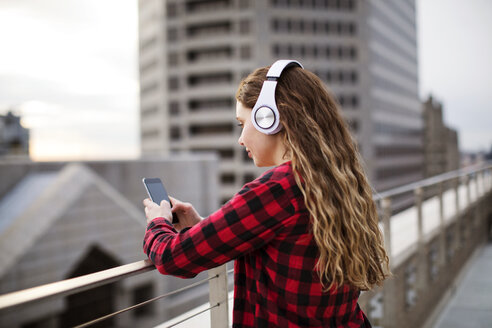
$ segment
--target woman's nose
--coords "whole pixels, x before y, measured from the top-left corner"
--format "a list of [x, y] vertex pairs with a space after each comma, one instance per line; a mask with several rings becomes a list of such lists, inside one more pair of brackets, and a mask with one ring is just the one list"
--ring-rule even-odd
[[238, 144], [241, 144], [239, 145], [244, 146], [243, 139], [243, 135], [242, 130], [240, 136], [238, 139]]

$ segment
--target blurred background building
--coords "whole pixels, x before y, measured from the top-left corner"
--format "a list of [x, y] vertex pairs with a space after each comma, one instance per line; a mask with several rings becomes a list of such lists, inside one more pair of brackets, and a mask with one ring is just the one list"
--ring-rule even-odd
[[29, 130], [25, 128], [21, 125], [21, 118], [9, 111], [6, 115], [0, 115], [0, 158], [7, 156], [11, 157], [14, 156], [20, 157], [29, 156]]
[[240, 80], [257, 67], [269, 65], [279, 58], [299, 59], [306, 68], [316, 73], [336, 95], [364, 159], [368, 175], [374, 188], [379, 191], [421, 179], [424, 173], [422, 108], [418, 96], [418, 79], [415, 1], [301, 0], [297, 1], [279, 0], [260, 1], [244, 0], [139, 0], [139, 39], [141, 138], [141, 151], [143, 156], [190, 151], [217, 151], [220, 157], [221, 200], [225, 201], [246, 182], [256, 177], [262, 170], [255, 167], [237, 141], [239, 130], [235, 125], [235, 92]]
[[450, 171], [456, 170], [460, 168], [460, 155], [458, 147], [458, 136], [457, 131], [446, 126], [443, 120], [443, 105], [435, 100], [430, 96], [423, 104], [424, 130], [424, 155], [425, 161], [424, 174], [426, 178]]
[[[208, 215], [218, 207], [217, 178], [217, 160], [215, 156], [196, 155], [162, 159], [125, 161], [86, 161], [79, 163], [55, 162], [32, 162], [28, 160], [15, 160], [0, 161], [0, 295], [99, 271], [145, 259], [142, 247], [146, 224], [141, 201], [147, 196], [142, 181], [142, 177], [161, 177], [176, 197], [189, 200], [193, 203], [201, 215]], [[62, 298], [47, 299], [0, 311], [0, 327], [71, 327], [163, 294], [207, 277], [207, 273], [201, 273], [196, 278], [187, 280], [169, 276], [164, 276], [154, 271], [127, 279], [123, 282], [110, 284]], [[208, 298], [208, 286], [202, 285], [174, 297], [164, 299], [104, 322], [96, 327], [152, 327], [205, 302]]]

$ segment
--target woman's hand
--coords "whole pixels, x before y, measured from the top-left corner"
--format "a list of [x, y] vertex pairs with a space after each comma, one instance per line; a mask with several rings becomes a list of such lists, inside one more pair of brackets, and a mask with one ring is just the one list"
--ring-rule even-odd
[[202, 219], [193, 206], [189, 203], [182, 202], [172, 197], [169, 197], [173, 205], [172, 209], [172, 213], [176, 213], [178, 217], [179, 222], [173, 225], [179, 231], [187, 227], [191, 227], [201, 221]]
[[179, 231], [187, 227], [190, 227], [203, 220], [190, 203], [185, 203], [178, 200], [174, 198], [170, 197], [173, 206], [171, 210], [169, 202], [163, 200], [159, 206], [148, 198], [143, 201], [145, 208], [145, 213], [147, 220], [147, 225], [154, 219], [158, 217], [162, 217], [172, 223], [172, 213], [176, 213], [180, 222], [174, 224], [175, 229]]
[[144, 211], [147, 219], [147, 224], [148, 224], [154, 219], [160, 217], [162, 217], [171, 222], [172, 222], [172, 214], [169, 202], [163, 200], [160, 205], [158, 205], [148, 198], [143, 200], [143, 203], [145, 207]]

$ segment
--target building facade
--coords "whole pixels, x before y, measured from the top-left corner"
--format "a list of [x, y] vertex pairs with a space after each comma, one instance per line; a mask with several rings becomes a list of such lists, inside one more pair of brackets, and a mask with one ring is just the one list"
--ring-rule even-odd
[[[191, 201], [201, 215], [206, 216], [218, 207], [217, 182], [217, 158], [213, 156], [195, 156], [167, 159], [112, 161], [90, 161], [77, 163], [57, 162], [33, 162], [26, 160], [0, 160], [0, 255], [0, 295], [99, 271], [142, 260], [147, 258], [142, 249], [142, 242], [146, 226], [142, 200], [147, 196], [142, 181], [142, 177], [161, 177], [167, 188], [174, 196]], [[175, 290], [206, 278], [207, 272], [201, 273], [191, 280], [161, 275], [156, 270], [64, 297], [55, 297], [0, 310], [0, 327], [72, 327]], [[146, 306], [123, 313], [96, 326], [101, 327], [153, 327], [208, 301], [208, 285], [201, 285], [172, 297], [163, 298]]]
[[0, 157], [7, 156], [29, 156], [29, 130], [25, 128], [21, 125], [21, 118], [15, 115], [11, 112], [9, 112], [5, 115], [0, 115]]
[[240, 132], [235, 121], [235, 92], [240, 80], [257, 67], [269, 65], [279, 58], [299, 59], [306, 68], [317, 74], [336, 95], [365, 163], [367, 173], [375, 189], [383, 190], [422, 178], [422, 111], [418, 97], [418, 81], [415, 8], [415, 0], [392, 1], [320, 0], [272, 0], [264, 1], [242, 0], [139, 0], [139, 47], [141, 118], [141, 152], [144, 157], [159, 153], [216, 151], [220, 157], [221, 200], [225, 201], [245, 183], [264, 171], [256, 168], [237, 141]]
[[450, 128], [445, 125], [443, 119], [443, 109], [442, 104], [434, 100], [431, 95], [423, 104], [424, 118], [424, 156], [425, 160], [424, 171], [425, 177], [429, 177], [451, 171], [459, 169], [460, 165], [460, 155], [458, 147], [458, 136], [457, 131]]

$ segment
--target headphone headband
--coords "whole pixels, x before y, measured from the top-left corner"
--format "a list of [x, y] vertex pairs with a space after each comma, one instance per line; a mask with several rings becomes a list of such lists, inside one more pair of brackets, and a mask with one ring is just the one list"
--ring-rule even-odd
[[295, 66], [303, 67], [298, 61], [292, 60], [278, 60], [273, 64], [272, 65], [267, 73], [267, 78], [274, 78], [278, 79], [283, 71], [284, 70], [290, 67]]
[[277, 133], [282, 129], [282, 125], [280, 123], [279, 113], [275, 99], [275, 92], [278, 79], [284, 70], [290, 67], [295, 66], [303, 67], [298, 61], [292, 60], [278, 60], [272, 65], [267, 73], [267, 79], [263, 84], [257, 101], [253, 108], [251, 116], [252, 123], [258, 131], [268, 135]]

